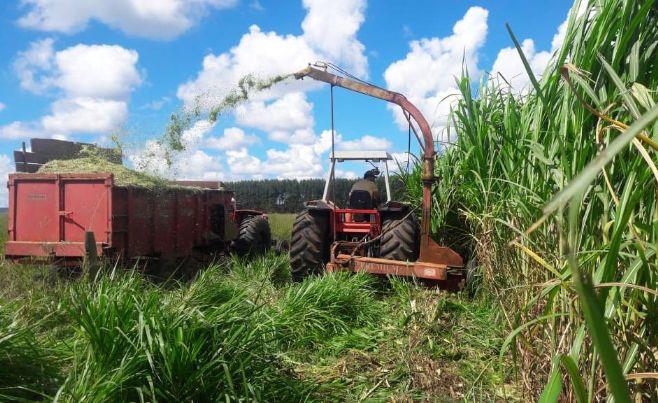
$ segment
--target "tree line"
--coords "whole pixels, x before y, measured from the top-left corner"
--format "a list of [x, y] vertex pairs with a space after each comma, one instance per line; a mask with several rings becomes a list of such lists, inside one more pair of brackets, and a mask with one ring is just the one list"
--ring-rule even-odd
[[[225, 183], [225, 187], [235, 192], [238, 208], [255, 209], [273, 213], [295, 213], [303, 209], [305, 201], [321, 199], [324, 189], [325, 179], [297, 179], [271, 179], [238, 181]], [[335, 182], [335, 189], [330, 189], [329, 198], [337, 201], [338, 206], [345, 207], [347, 203], [349, 192], [356, 180], [337, 178]], [[398, 180], [391, 179], [393, 198], [396, 199], [396, 195], [400, 193], [402, 187]], [[379, 177], [377, 181], [381, 194], [385, 196], [385, 187], [383, 179]]]

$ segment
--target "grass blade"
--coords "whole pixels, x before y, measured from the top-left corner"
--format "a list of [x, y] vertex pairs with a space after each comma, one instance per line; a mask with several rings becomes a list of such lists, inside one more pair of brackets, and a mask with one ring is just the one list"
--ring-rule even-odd
[[562, 391], [562, 383], [561, 374], [559, 370], [559, 365], [554, 364], [548, 380], [543, 390], [538, 403], [553, 403], [557, 402]]
[[544, 103], [547, 103], [542, 93], [539, 83], [536, 78], [524, 53], [520, 44], [514, 34], [509, 24], [507, 22], [505, 25], [508, 32], [512, 40], [521, 59], [525, 69], [534, 88], [537, 94]]
[[581, 270], [576, 259], [574, 242], [578, 226], [579, 208], [581, 196], [571, 202], [569, 210], [569, 220], [570, 236], [572, 244], [569, 253], [569, 263], [574, 275], [575, 288], [582, 306], [584, 316], [594, 345], [595, 345], [605, 372], [608, 386], [617, 403], [631, 403], [628, 386], [610, 336], [601, 305], [595, 292], [591, 275]]
[[559, 208], [563, 206], [578, 193], [582, 193], [585, 189], [596, 177], [602, 168], [608, 163], [646, 127], [658, 118], [658, 105], [650, 110], [628, 128], [623, 134], [618, 137], [590, 163], [587, 166], [574, 180], [549, 203], [544, 207], [544, 214], [548, 215], [554, 212]]
[[578, 403], [588, 403], [587, 394], [583, 379], [575, 362], [570, 356], [564, 355], [560, 355], [559, 359], [562, 366], [567, 372], [570, 378], [574, 392], [576, 396]]

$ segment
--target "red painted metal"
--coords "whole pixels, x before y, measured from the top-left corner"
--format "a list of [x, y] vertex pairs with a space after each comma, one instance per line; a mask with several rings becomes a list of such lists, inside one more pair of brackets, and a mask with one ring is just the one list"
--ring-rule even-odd
[[156, 190], [133, 187], [123, 187], [114, 185], [112, 174], [10, 174], [8, 183], [9, 199], [8, 241], [5, 247], [6, 258], [36, 257], [77, 258], [84, 256], [84, 231], [93, 231], [97, 243], [99, 255], [121, 256], [126, 259], [141, 257], [181, 257], [190, 255], [195, 248], [213, 247], [223, 248], [230, 242], [225, 237], [224, 229], [213, 228], [212, 219], [213, 209], [220, 209], [228, 219], [234, 216], [233, 191], [209, 189], [171, 188]]
[[422, 262], [406, 262], [394, 260], [368, 257], [354, 256], [343, 254], [338, 254], [335, 259], [327, 265], [327, 271], [333, 271], [348, 270], [356, 272], [363, 271], [373, 274], [401, 276], [410, 276], [437, 281], [442, 281], [447, 279], [447, 274], [448, 266], [441, 264]]
[[368, 209], [333, 209], [333, 219], [331, 223], [334, 227], [336, 233], [349, 234], [369, 234], [373, 237], [378, 236], [381, 231], [380, 213], [376, 210]]

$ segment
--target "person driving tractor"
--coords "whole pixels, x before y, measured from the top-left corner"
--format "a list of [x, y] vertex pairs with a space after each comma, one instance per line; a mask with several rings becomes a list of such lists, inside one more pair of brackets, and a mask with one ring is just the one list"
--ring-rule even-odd
[[377, 207], [381, 201], [379, 189], [375, 182], [376, 178], [380, 173], [379, 169], [375, 167], [375, 168], [365, 172], [363, 179], [360, 180], [353, 184], [349, 194], [349, 203], [351, 208], [371, 209]]

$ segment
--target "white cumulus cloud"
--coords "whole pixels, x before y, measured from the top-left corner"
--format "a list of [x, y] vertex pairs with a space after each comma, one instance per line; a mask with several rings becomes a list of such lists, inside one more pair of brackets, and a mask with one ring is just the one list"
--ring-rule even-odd
[[138, 52], [115, 45], [77, 45], [55, 52], [53, 40], [49, 38], [31, 43], [27, 50], [19, 53], [13, 65], [22, 88], [33, 93], [54, 95], [58, 98], [51, 105], [51, 111], [38, 121], [28, 122], [15, 122], [0, 128], [0, 137], [9, 138], [18, 138], [23, 137], [20, 133], [27, 134], [38, 132], [51, 137], [65, 137], [78, 133], [87, 133], [100, 134], [108, 132], [125, 122], [128, 114], [128, 100], [132, 91], [142, 83], [142, 76], [137, 67]]
[[392, 148], [392, 143], [388, 139], [376, 137], [371, 135], [364, 135], [363, 137], [353, 140], [344, 140], [338, 143], [337, 148], [343, 150], [365, 150], [370, 151], [374, 150], [377, 151], [381, 150], [388, 151]]
[[[485, 42], [488, 29], [487, 21], [488, 11], [481, 7], [470, 7], [461, 20], [455, 22], [451, 35], [441, 38], [436, 37], [410, 41], [410, 52], [402, 59], [394, 62], [385, 70], [384, 77], [389, 89], [402, 93], [419, 108], [431, 125], [439, 130], [446, 125], [451, 105], [456, 99], [454, 95], [458, 93], [454, 78], [460, 76], [463, 68], [467, 68], [472, 77], [476, 77], [481, 73], [478, 64], [478, 54]], [[407, 123], [399, 108], [389, 105], [400, 128], [407, 128]]]
[[249, 26], [249, 31], [243, 35], [237, 45], [226, 52], [217, 55], [209, 54], [204, 58], [202, 68], [195, 78], [179, 86], [178, 97], [189, 104], [194, 103], [199, 95], [221, 96], [236, 84], [240, 78], [248, 74], [264, 77], [273, 75], [290, 74], [317, 60], [328, 59], [347, 68], [358, 75], [365, 75], [367, 71], [367, 59], [364, 53], [366, 48], [358, 40], [356, 35], [364, 19], [365, 0], [304, 0], [304, 6], [308, 12], [302, 23], [302, 35], [282, 34], [272, 31], [264, 33], [258, 25]]
[[43, 129], [46, 133], [66, 135], [72, 133], [105, 133], [110, 131], [114, 128], [121, 122], [125, 121], [127, 116], [127, 106], [126, 102], [100, 98], [80, 97], [74, 98], [66, 98], [55, 101], [51, 106], [51, 114], [42, 117], [41, 122]]
[[[233, 178], [238, 179], [269, 177], [274, 178], [315, 178], [324, 176], [323, 159], [327, 158], [326, 152], [331, 149], [331, 140], [330, 131], [326, 130], [316, 137], [312, 144], [290, 144], [286, 149], [277, 149], [271, 148], [266, 151], [265, 159], [261, 159], [250, 154], [249, 150], [245, 147], [235, 150], [226, 151], [227, 165]], [[341, 140], [339, 135], [336, 140]]]
[[138, 52], [115, 45], [77, 45], [58, 52], [55, 57], [57, 72], [53, 83], [71, 97], [92, 97], [114, 99], [121, 99], [127, 97], [134, 88], [141, 84], [142, 80], [140, 73], [137, 69]]
[[188, 105], [195, 106], [200, 96], [205, 103], [220, 99], [232, 89], [242, 77], [248, 74], [252, 74], [258, 77], [266, 77], [274, 75], [288, 74], [304, 67], [308, 63], [315, 60], [319, 57], [302, 37], [291, 35], [280, 35], [275, 32], [262, 32], [258, 26], [252, 25], [247, 33], [243, 35], [238, 44], [226, 52], [218, 55], [210, 54], [204, 57], [201, 70], [194, 79], [183, 84], [179, 87], [176, 95]]
[[322, 155], [315, 152], [313, 145], [292, 144], [285, 150], [268, 149], [266, 153], [267, 159], [264, 164], [267, 174], [280, 178], [312, 178], [322, 176], [324, 170], [320, 159]]
[[[532, 85], [529, 76], [515, 47], [511, 46], [500, 50], [494, 63], [491, 72], [491, 77], [494, 83], [499, 85], [502, 89], [511, 91], [516, 94], [525, 94], [530, 90]], [[565, 38], [568, 22], [568, 16], [558, 27], [552, 39], [550, 50], [545, 50], [541, 51], [537, 50], [534, 40], [529, 38], [522, 40], [521, 47], [523, 52], [535, 77], [539, 80], [547, 67], [552, 57], [562, 46]], [[588, 2], [584, 1], [580, 3], [575, 15], [578, 18], [582, 17], [587, 11]], [[499, 80], [499, 76], [503, 76], [504, 80]]]
[[257, 136], [246, 134], [241, 128], [235, 127], [231, 127], [225, 129], [222, 135], [217, 137], [209, 137], [205, 143], [207, 147], [220, 150], [233, 150], [256, 143], [259, 140]]
[[50, 38], [32, 42], [27, 50], [19, 53], [14, 63], [14, 69], [20, 80], [21, 87], [27, 90], [38, 94], [49, 89], [55, 89], [70, 97], [91, 97], [115, 99], [126, 98], [132, 90], [141, 84], [142, 78], [137, 68], [138, 55], [137, 51], [126, 49], [117, 45], [87, 45], [79, 44], [57, 52], [53, 48], [54, 41]]
[[40, 128], [36, 125], [32, 123], [28, 123], [19, 121], [14, 121], [4, 126], [0, 126], [0, 138], [5, 139], [23, 139], [31, 137], [37, 137], [43, 134], [40, 130]]
[[364, 13], [366, 5], [365, 0], [338, 1], [334, 0], [304, 0], [303, 3], [308, 12], [302, 23], [303, 37], [311, 46], [332, 61], [341, 61], [348, 67], [353, 68], [352, 73], [358, 76], [367, 76], [367, 59], [364, 54], [365, 46], [355, 37], [364, 20]]
[[255, 175], [263, 175], [262, 163], [260, 159], [251, 155], [245, 146], [241, 148], [236, 150], [229, 150], [226, 152], [227, 164], [233, 177], [241, 179], [249, 178]]
[[[364, 18], [365, 0], [304, 0], [303, 5], [308, 12], [301, 24], [302, 33], [298, 35], [262, 31], [257, 25], [252, 25], [235, 46], [222, 54], [209, 54], [204, 58], [202, 67], [195, 78], [179, 86], [177, 96], [188, 106], [206, 106], [223, 98], [243, 76], [251, 74], [258, 78], [290, 74], [304, 67], [310, 62], [327, 59], [343, 66], [359, 76], [367, 76], [367, 60], [364, 46], [356, 37]], [[235, 115], [238, 124], [266, 131], [271, 140], [292, 144], [299, 143], [311, 145], [317, 140], [313, 130], [312, 104], [308, 102], [303, 92], [320, 86], [310, 81], [295, 82], [291, 80], [277, 85], [271, 89], [254, 95], [250, 101], [236, 108]]]
[[261, 130], [272, 134], [270, 138], [274, 140], [288, 142], [289, 138], [298, 130], [308, 130], [312, 129], [314, 122], [312, 111], [313, 107], [312, 103], [308, 102], [305, 94], [301, 92], [293, 92], [285, 94], [279, 98], [269, 102], [263, 101], [255, 101], [244, 104], [237, 107], [235, 112], [237, 124]]
[[225, 178], [224, 170], [219, 158], [215, 155], [210, 155], [202, 150], [195, 150], [186, 160], [186, 164], [181, 164], [178, 168], [177, 177], [181, 179], [196, 180], [220, 180]]
[[2, 103], [1, 101], [0, 104], [0, 112], [4, 110], [6, 108], [6, 104]]
[[351, 180], [360, 178], [359, 177], [359, 175], [355, 173], [356, 172], [350, 170], [346, 170], [336, 169], [335, 172], [335, 176], [339, 178], [351, 179]]
[[23, 4], [27, 8], [27, 12], [18, 20], [19, 25], [28, 28], [51, 32], [74, 33], [83, 30], [90, 21], [94, 20], [129, 34], [144, 37], [158, 39], [171, 39], [183, 33], [191, 27], [212, 8], [222, 9], [234, 6], [238, 0], [86, 0], [82, 1], [62, 0], [23, 0]]
[[50, 73], [53, 67], [54, 61], [54, 41], [51, 37], [31, 42], [27, 50], [18, 53], [18, 56], [14, 62], [13, 67], [19, 79], [21, 88], [34, 93], [41, 93], [51, 85], [50, 81], [39, 75], [45, 73]]

